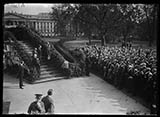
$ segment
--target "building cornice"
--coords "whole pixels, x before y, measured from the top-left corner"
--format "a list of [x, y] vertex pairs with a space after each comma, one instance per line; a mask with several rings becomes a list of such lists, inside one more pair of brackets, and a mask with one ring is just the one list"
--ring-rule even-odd
[[14, 12], [7, 12], [9, 13], [5, 13], [4, 16], [11, 15], [13, 15], [27, 20], [52, 20], [51, 16], [49, 15], [47, 16], [35, 15], [22, 14]]

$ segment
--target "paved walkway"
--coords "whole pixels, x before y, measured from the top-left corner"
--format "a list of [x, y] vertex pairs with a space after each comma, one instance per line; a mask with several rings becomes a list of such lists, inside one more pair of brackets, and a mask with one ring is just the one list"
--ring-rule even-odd
[[65, 79], [54, 81], [36, 84], [30, 84], [24, 83], [25, 85], [24, 89], [19, 89], [18, 84], [18, 79], [15, 78], [8, 75], [4, 74], [3, 91], [3, 101], [10, 101], [11, 103], [10, 102], [9, 114], [19, 114], [26, 113], [29, 105], [34, 99], [35, 98], [34, 94], [37, 93], [41, 93], [45, 95], [48, 89], [52, 88], [54, 89], [54, 93], [53, 98], [55, 101], [55, 113], [58, 114], [126, 114], [126, 112], [131, 111], [140, 111], [144, 113], [149, 113], [149, 110], [126, 95], [101, 79], [93, 74], [92, 73], [90, 77], [82, 77], [69, 79]]

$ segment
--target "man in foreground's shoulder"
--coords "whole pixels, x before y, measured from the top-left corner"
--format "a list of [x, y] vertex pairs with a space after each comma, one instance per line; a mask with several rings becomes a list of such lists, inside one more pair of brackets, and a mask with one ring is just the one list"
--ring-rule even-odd
[[44, 103], [45, 109], [45, 113], [52, 114], [54, 113], [54, 107], [55, 109], [54, 104], [54, 102], [51, 96], [52, 96], [53, 92], [53, 89], [49, 89], [47, 93], [47, 96], [46, 96], [42, 98], [42, 102]]

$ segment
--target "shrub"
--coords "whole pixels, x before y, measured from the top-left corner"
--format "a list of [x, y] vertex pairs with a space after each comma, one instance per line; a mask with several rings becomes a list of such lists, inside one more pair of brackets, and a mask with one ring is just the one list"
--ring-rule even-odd
[[[19, 61], [24, 61], [24, 62], [26, 66], [26, 70], [29, 69], [30, 73], [31, 74], [27, 74], [30, 76], [32, 77], [24, 77], [29, 81], [33, 81], [37, 79], [39, 77], [33, 77], [35, 76], [39, 76], [38, 71], [38, 70], [32, 63], [32, 56], [31, 56], [23, 50], [23, 49], [20, 45], [20, 44], [17, 40], [15, 36], [14, 36], [12, 32], [8, 31], [5, 31], [4, 34], [5, 38], [9, 37], [13, 42], [13, 49], [12, 53], [16, 52], [18, 54], [14, 56], [17, 57], [21, 60]], [[36, 72], [33, 72], [33, 68], [36, 68]]]

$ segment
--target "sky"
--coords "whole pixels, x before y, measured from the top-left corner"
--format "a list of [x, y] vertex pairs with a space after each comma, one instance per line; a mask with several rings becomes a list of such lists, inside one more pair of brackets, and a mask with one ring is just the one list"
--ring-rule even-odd
[[50, 12], [52, 11], [51, 7], [55, 5], [57, 4], [53, 4], [49, 3], [51, 4], [38, 3], [38, 4], [36, 3], [32, 4], [28, 3], [24, 4], [26, 3], [22, 4], [19, 3], [19, 4], [14, 3], [10, 4], [5, 4], [4, 7], [4, 13], [13, 11], [14, 12], [26, 14], [35, 15], [39, 13], [46, 12]]

